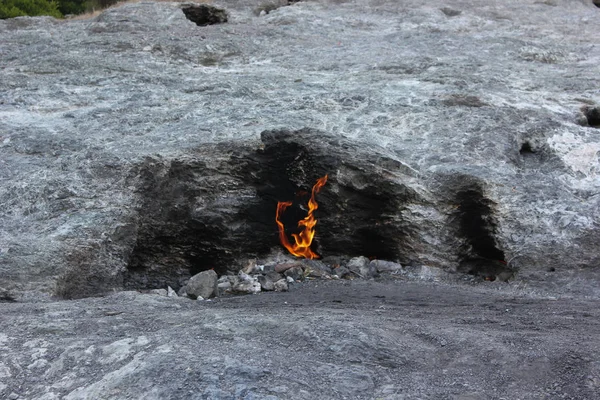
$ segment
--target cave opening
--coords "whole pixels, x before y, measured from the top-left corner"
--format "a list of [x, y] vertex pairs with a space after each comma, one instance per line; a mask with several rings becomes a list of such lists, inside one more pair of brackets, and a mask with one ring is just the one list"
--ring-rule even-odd
[[125, 287], [131, 289], [180, 288], [191, 276], [204, 270], [213, 269], [220, 275], [238, 271], [250, 259], [268, 256], [274, 249], [281, 249], [275, 215], [277, 201], [292, 201], [293, 205], [286, 210], [282, 217], [288, 235], [297, 231], [297, 222], [306, 216], [308, 199], [315, 180], [329, 173], [329, 180], [316, 197], [319, 207], [314, 213], [318, 221], [312, 249], [321, 256], [364, 256], [386, 260], [402, 260], [405, 249], [402, 245], [408, 229], [398, 217], [398, 212], [405, 203], [413, 200], [415, 195], [404, 185], [388, 179], [378, 171], [367, 157], [347, 162], [348, 147], [344, 144], [319, 141], [314, 130], [292, 132], [276, 131], [263, 133], [260, 147], [221, 145], [199, 149], [195, 154], [176, 160], [149, 159], [138, 171], [138, 190], [140, 201], [136, 243], [123, 278]]
[[493, 209], [494, 203], [489, 199], [485, 197], [482, 187], [476, 183], [457, 192], [455, 199], [457, 206], [458, 227], [459, 235], [464, 239], [460, 251], [462, 257], [457, 271], [482, 277], [488, 280], [502, 279], [507, 280], [512, 276], [512, 272], [505, 260], [505, 255], [496, 242], [497, 224]]

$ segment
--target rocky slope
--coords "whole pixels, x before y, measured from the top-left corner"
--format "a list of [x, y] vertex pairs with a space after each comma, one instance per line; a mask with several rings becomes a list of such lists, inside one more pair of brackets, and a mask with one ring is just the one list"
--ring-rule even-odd
[[309, 189], [319, 176], [330, 175], [321, 194], [316, 248], [323, 256], [364, 256], [481, 275], [510, 272], [516, 281], [554, 285], [556, 290], [579, 290], [597, 296], [593, 280], [598, 279], [600, 230], [600, 138], [599, 121], [600, 53], [597, 30], [600, 11], [591, 1], [526, 1], [480, 2], [464, 0], [434, 1], [305, 1], [263, 12], [258, 1], [232, 1], [218, 3], [228, 12], [215, 14], [226, 22], [203, 26], [186, 19], [188, 4], [143, 2], [127, 4], [90, 19], [59, 21], [49, 18], [19, 18], [0, 22], [0, 288], [21, 300], [44, 296], [83, 297], [125, 288], [146, 289], [182, 285], [192, 274], [212, 268], [221, 273], [238, 270], [247, 258], [264, 257], [279, 246], [274, 218], [276, 203]]

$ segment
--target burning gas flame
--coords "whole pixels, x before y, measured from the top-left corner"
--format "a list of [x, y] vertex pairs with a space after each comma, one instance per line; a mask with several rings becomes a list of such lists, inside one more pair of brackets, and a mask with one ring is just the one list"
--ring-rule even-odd
[[296, 256], [311, 259], [316, 259], [321, 257], [310, 249], [315, 233], [314, 228], [317, 222], [313, 215], [314, 211], [318, 209], [318, 205], [315, 200], [315, 196], [326, 183], [328, 176], [326, 175], [318, 180], [312, 189], [312, 193], [308, 205], [309, 207], [307, 216], [298, 222], [298, 227], [302, 229], [299, 234], [291, 234], [296, 244], [291, 244], [286, 235], [284, 224], [280, 221], [280, 217], [288, 206], [292, 205], [292, 201], [278, 202], [276, 214], [276, 220], [279, 230], [280, 243], [292, 254]]

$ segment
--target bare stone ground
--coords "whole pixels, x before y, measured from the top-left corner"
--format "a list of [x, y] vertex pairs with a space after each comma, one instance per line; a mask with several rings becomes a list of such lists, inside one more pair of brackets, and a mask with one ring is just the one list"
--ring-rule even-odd
[[298, 285], [291, 292], [220, 298], [212, 301], [196, 301], [126, 291], [101, 298], [43, 303], [0, 303], [0, 397], [10, 399], [408, 399], [595, 399], [600, 389], [600, 314], [597, 300], [543, 296], [510, 284], [487, 283], [478, 285], [409, 281], [388, 277], [375, 281], [315, 281]]

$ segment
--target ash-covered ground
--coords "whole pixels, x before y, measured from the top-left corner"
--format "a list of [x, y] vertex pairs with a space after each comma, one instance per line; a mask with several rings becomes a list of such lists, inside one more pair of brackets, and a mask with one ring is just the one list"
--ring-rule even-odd
[[551, 296], [538, 290], [503, 282], [465, 283], [437, 281], [432, 277], [416, 279], [384, 274], [375, 280], [318, 280], [292, 285], [289, 292], [226, 297], [201, 301], [128, 291], [97, 298], [46, 303], [2, 303], [0, 317], [0, 394], [7, 399], [399, 399], [595, 399], [600, 390], [600, 313], [597, 300]]

